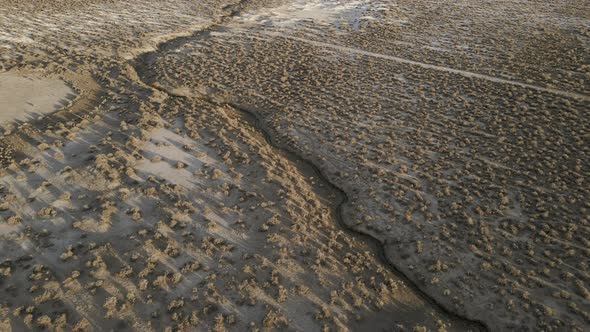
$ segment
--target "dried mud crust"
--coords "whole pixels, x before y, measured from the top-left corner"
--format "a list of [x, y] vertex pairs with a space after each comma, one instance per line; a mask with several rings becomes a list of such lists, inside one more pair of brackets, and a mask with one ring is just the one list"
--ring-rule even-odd
[[[304, 20], [292, 26], [272, 25], [267, 17], [261, 25], [246, 21], [218, 29], [198, 38], [188, 39], [154, 60], [150, 80], [177, 94], [199, 94], [255, 112], [278, 140], [317, 164], [332, 182], [343, 188], [352, 199], [345, 212], [350, 226], [383, 241], [390, 261], [433, 297], [452, 310], [483, 322], [492, 329], [561, 329], [584, 330], [590, 322], [589, 273], [589, 160], [587, 73], [582, 54], [589, 49], [577, 27], [585, 18], [571, 19], [563, 30], [550, 17], [575, 12], [576, 2], [569, 8], [544, 7], [548, 35], [568, 35], [558, 43], [525, 34], [531, 26], [510, 25], [506, 38], [536, 46], [522, 57], [506, 59], [503, 52], [514, 53], [511, 48], [488, 47], [489, 57], [477, 65], [479, 47], [455, 58], [439, 53], [422, 52], [406, 57], [378, 33], [372, 36], [366, 31], [396, 32], [372, 20], [359, 29], [343, 29], [341, 24], [326, 26]], [[571, 56], [571, 62], [550, 61], [547, 77], [536, 75], [539, 61], [562, 51]], [[484, 29], [459, 35], [474, 40], [484, 35]], [[487, 64], [501, 64], [503, 73], [488, 69]], [[416, 25], [424, 31], [425, 17]], [[526, 4], [520, 3], [519, 14], [526, 10]], [[507, 15], [503, 8], [491, 14]], [[399, 10], [420, 10], [408, 5]], [[545, 44], [550, 54], [542, 54]]]
[[[93, 6], [44, 11], [32, 18], [7, 5], [0, 8], [1, 24], [8, 28], [0, 38], [0, 68], [13, 71], [30, 71], [62, 78], [75, 88], [80, 97], [74, 104], [37, 122], [20, 123], [0, 141], [11, 152], [0, 174], [0, 330], [141, 330], [306, 330], [362, 330], [386, 328], [396, 330], [466, 330], [474, 327], [442, 312], [422, 297], [376, 258], [373, 248], [340, 228], [334, 214], [335, 193], [307, 164], [289, 157], [268, 143], [236, 110], [199, 100], [166, 94], [142, 83], [131, 64], [121, 58], [143, 42], [142, 36], [129, 35], [127, 21], [149, 18], [150, 11], [122, 2], [92, 2]], [[107, 17], [124, 7], [124, 20], [97, 19], [99, 27], [85, 24], [79, 9], [94, 17]], [[168, 16], [161, 16], [162, 22], [143, 22], [132, 29], [157, 32]], [[243, 8], [219, 3], [216, 8], [232, 12]], [[39, 22], [58, 25], [48, 32], [38, 28]], [[166, 10], [165, 4], [155, 4], [151, 16]], [[27, 34], [15, 29], [17, 20], [26, 31], [38, 31], [23, 39]], [[213, 15], [212, 21], [222, 20], [225, 15]], [[184, 29], [171, 24], [169, 32]]]

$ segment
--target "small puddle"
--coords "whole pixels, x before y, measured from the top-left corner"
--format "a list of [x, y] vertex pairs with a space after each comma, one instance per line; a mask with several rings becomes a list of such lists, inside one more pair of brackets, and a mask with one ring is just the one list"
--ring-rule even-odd
[[0, 128], [16, 121], [28, 121], [37, 119], [43, 115], [57, 111], [67, 105], [76, 98], [76, 94], [74, 90], [68, 86], [65, 82], [58, 79], [50, 78], [44, 78], [26, 75], [21, 75], [10, 72], [0, 73]]

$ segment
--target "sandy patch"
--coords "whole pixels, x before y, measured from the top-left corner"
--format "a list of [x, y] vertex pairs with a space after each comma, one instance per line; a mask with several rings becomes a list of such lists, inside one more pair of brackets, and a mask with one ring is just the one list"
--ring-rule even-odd
[[366, 12], [370, 6], [378, 5], [365, 0], [355, 1], [304, 1], [298, 0], [279, 7], [262, 11], [255, 11], [243, 14], [239, 19], [244, 22], [253, 22], [268, 26], [274, 26], [281, 27], [297, 25], [302, 22], [311, 21], [320, 24], [325, 24], [346, 25], [358, 29], [362, 22], [375, 19]]
[[31, 76], [23, 76], [13, 73], [8, 72], [6, 73], [0, 73], [0, 126], [15, 121], [26, 121], [55, 111], [63, 107], [75, 98], [75, 92], [61, 80], [46, 78], [39, 78]]

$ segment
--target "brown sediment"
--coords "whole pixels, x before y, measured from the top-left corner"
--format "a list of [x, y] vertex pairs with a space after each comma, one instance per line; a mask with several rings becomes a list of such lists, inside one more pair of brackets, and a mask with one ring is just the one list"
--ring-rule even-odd
[[[305, 21], [289, 29], [266, 24], [236, 23], [190, 41], [160, 57], [147, 79], [178, 95], [204, 95], [210, 99], [255, 111], [275, 137], [322, 168], [331, 181], [349, 192], [352, 203], [345, 206], [352, 227], [381, 240], [391, 261], [440, 302], [468, 317], [477, 317], [493, 329], [556, 328], [567, 326], [578, 331], [587, 319], [588, 302], [584, 300], [587, 264], [573, 258], [577, 254], [587, 257], [587, 209], [584, 205], [587, 149], [584, 145], [588, 122], [583, 115], [588, 101], [583, 77], [585, 70], [580, 57], [585, 47], [568, 28], [557, 27], [543, 31], [546, 38], [564, 37], [561, 42], [545, 42], [536, 35], [526, 35], [532, 27], [507, 22], [517, 41], [539, 45], [538, 50], [567, 50], [571, 63], [549, 55], [556, 67], [540, 77], [533, 64], [545, 55], [532, 49], [521, 59], [511, 58], [504, 48], [488, 45], [486, 29], [460, 34], [445, 19], [430, 22], [421, 10], [432, 10], [428, 4], [419, 5], [414, 25], [398, 27], [377, 21], [355, 31]], [[454, 40], [444, 41], [451, 52], [428, 47], [429, 36], [405, 34], [406, 29], [417, 30], [436, 35], [457, 34], [458, 41], [483, 43], [475, 52], [459, 50]], [[463, 0], [456, 6], [464, 6], [479, 19], [480, 7]], [[507, 7], [517, 16], [529, 6], [510, 3]], [[391, 19], [404, 15], [403, 8], [382, 14]], [[512, 34], [494, 35], [490, 38], [514, 41]], [[563, 11], [546, 10], [549, 18], [562, 17]], [[503, 15], [506, 9], [500, 4], [492, 14]], [[555, 239], [560, 232], [567, 232], [567, 241]], [[394, 42], [378, 41], [381, 35], [388, 35]], [[427, 29], [433, 24], [440, 24], [441, 31]], [[416, 43], [395, 43], [399, 37]], [[556, 146], [565, 148], [566, 154], [558, 154]], [[530, 166], [523, 157], [537, 161]], [[571, 67], [568, 76], [559, 72]], [[580, 153], [572, 159], [571, 150]]]
[[[359, 2], [353, 8], [343, 1], [321, 1], [359, 12], [339, 12], [340, 18], [297, 12], [288, 6], [279, 9], [280, 25], [274, 26], [276, 11], [240, 12], [266, 0], [228, 4], [223, 1], [186, 2], [182, 0], [136, 2], [93, 0], [85, 11], [79, 1], [41, 2], [47, 11], [10, 0], [0, 0], [0, 50], [0, 70], [33, 71], [65, 80], [82, 95], [74, 104], [39, 121], [20, 123], [0, 143], [0, 160], [8, 167], [0, 169], [0, 227], [5, 261], [0, 267], [0, 326], [8, 321], [18, 328], [87, 327], [125, 329], [125, 323], [137, 329], [196, 326], [222, 329], [225, 323], [241, 330], [260, 325], [300, 329], [406, 327], [507, 330], [537, 328], [583, 330], [588, 318], [587, 231], [587, 146], [587, 90], [583, 52], [587, 48], [579, 38], [581, 1], [540, 8], [532, 21], [548, 23], [540, 29], [521, 21], [533, 4], [511, 2], [489, 4], [489, 10], [465, 0], [435, 4], [401, 0], [397, 6]], [[244, 282], [237, 292], [229, 272]], [[57, 22], [60, 29], [38, 29], [45, 23]], [[97, 25], [79, 25], [91, 14]], [[356, 294], [349, 283], [361, 280]], [[175, 296], [191, 293], [192, 300]]]
[[[257, 111], [216, 97], [197, 92], [187, 95], [175, 93], [151, 80], [148, 73], [152, 62], [159, 56], [188, 42], [207, 37], [210, 33], [224, 29], [219, 25], [228, 21], [240, 14], [239, 10], [232, 9], [231, 14], [222, 18], [220, 24], [210, 26], [190, 36], [182, 36], [157, 45], [157, 50], [139, 55], [132, 63], [141, 81], [148, 86], [174, 98], [190, 98], [199, 99], [223, 108], [230, 108], [243, 114], [244, 120], [256, 129], [264, 137], [268, 144], [279, 150], [292, 161], [312, 173], [328, 187], [333, 194], [331, 204], [335, 218], [339, 228], [352, 235], [361, 239], [370, 246], [381, 262], [391, 270], [399, 278], [410, 285], [411, 289], [430, 304], [457, 321], [461, 329], [467, 329], [475, 331], [487, 331], [488, 329], [482, 321], [467, 318], [438, 302], [402, 272], [387, 258], [382, 242], [367, 233], [352, 228], [344, 220], [343, 208], [349, 201], [347, 193], [329, 180], [321, 169], [310, 160], [299, 154], [290, 147], [284, 144], [277, 143], [275, 139], [260, 117]], [[249, 0], [244, 0], [236, 7], [241, 7]]]
[[[50, 328], [65, 330], [107, 329], [120, 330], [208, 329], [289, 328], [300, 330], [406, 328], [461, 330], [472, 327], [431, 305], [376, 258], [374, 248], [344, 231], [336, 224], [335, 200], [344, 199], [307, 164], [272, 147], [239, 111], [197, 98], [175, 98], [141, 82], [129, 63], [120, 58], [59, 49], [57, 59], [76, 59], [60, 68], [46, 66], [46, 54], [27, 61], [8, 61], [8, 69], [35, 67], [40, 72], [58, 71], [56, 75], [69, 82], [67, 68], [77, 72], [89, 71], [98, 91], [90, 98], [93, 87], [80, 88], [81, 98], [70, 107], [47, 116], [44, 121], [23, 124], [3, 141], [16, 149], [16, 155], [0, 173], [2, 201], [0, 206], [3, 261], [0, 266], [2, 293], [0, 320], [19, 329]], [[235, 7], [224, 8], [235, 15]]]

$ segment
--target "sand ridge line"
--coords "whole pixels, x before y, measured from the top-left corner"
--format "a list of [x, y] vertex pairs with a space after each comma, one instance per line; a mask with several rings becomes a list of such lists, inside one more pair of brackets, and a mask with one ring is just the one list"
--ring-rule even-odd
[[[46, 287], [57, 290], [60, 303], [67, 307], [67, 323], [81, 318], [88, 328], [98, 328], [100, 324], [106, 329], [123, 329], [126, 325], [141, 330], [149, 330], [152, 323], [159, 326], [170, 315], [175, 322], [178, 315], [184, 315], [191, 308], [205, 306], [198, 316], [203, 317], [211, 306], [205, 301], [195, 301], [187, 306], [188, 310], [178, 308], [184, 300], [176, 295], [188, 296], [190, 286], [197, 284], [204, 297], [209, 295], [200, 282], [206, 277], [216, 278], [220, 271], [222, 278], [226, 276], [228, 282], [221, 286], [221, 281], [213, 286], [225, 290], [233, 274], [243, 270], [234, 270], [236, 262], [241, 265], [247, 257], [240, 255], [240, 249], [234, 254], [227, 253], [232, 250], [226, 243], [237, 248], [250, 236], [258, 239], [251, 248], [268, 256], [261, 258], [262, 264], [268, 262], [282, 271], [294, 283], [298, 280], [296, 275], [291, 277], [288, 273], [293, 273], [288, 263], [284, 264], [277, 260], [275, 265], [275, 252], [270, 250], [258, 251], [262, 247], [267, 248], [265, 238], [272, 239], [263, 232], [269, 229], [260, 228], [261, 232], [255, 237], [249, 232], [230, 232], [227, 222], [232, 222], [231, 218], [243, 217], [241, 204], [238, 208], [237, 198], [220, 198], [224, 193], [222, 189], [232, 193], [240, 193], [238, 185], [234, 188], [217, 186], [217, 173], [209, 174], [209, 164], [201, 166], [201, 160], [210, 161], [222, 175], [228, 167], [217, 168], [216, 164], [223, 164], [220, 157], [216, 159], [209, 156], [216, 156], [228, 148], [236, 147], [248, 157], [255, 156], [255, 166], [244, 166], [238, 175], [246, 174], [250, 175], [249, 170], [255, 170], [252, 177], [246, 177], [245, 182], [251, 183], [244, 188], [261, 192], [260, 198], [269, 197], [270, 204], [280, 199], [280, 192], [270, 191], [273, 198], [259, 187], [259, 183], [267, 184], [265, 170], [278, 175], [277, 178], [288, 177], [295, 184], [288, 189], [296, 194], [287, 198], [289, 203], [275, 209], [280, 210], [290, 209], [291, 201], [304, 208], [291, 209], [296, 214], [281, 218], [286, 227], [289, 221], [302, 221], [301, 228], [316, 221], [325, 228], [336, 229], [332, 216], [325, 214], [332, 209], [332, 199], [324, 199], [323, 195], [311, 196], [317, 193], [325, 193], [325, 188], [314, 190], [315, 180], [307, 179], [301, 170], [295, 166], [282, 168], [290, 163], [279, 160], [277, 151], [264, 145], [264, 141], [251, 127], [245, 126], [237, 112], [218, 109], [212, 114], [206, 111], [210, 106], [201, 102], [171, 98], [142, 85], [130, 64], [117, 59], [117, 64], [100, 66], [105, 63], [98, 63], [101, 73], [97, 72], [97, 80], [104, 78], [100, 82], [105, 96], [99, 100], [96, 112], [113, 112], [98, 118], [94, 117], [88, 124], [78, 121], [73, 121], [63, 131], [48, 129], [47, 135], [35, 137], [31, 142], [31, 153], [26, 155], [32, 159], [23, 161], [23, 167], [12, 166], [19, 172], [15, 176], [8, 174], [8, 180], [18, 185], [10, 188], [11, 192], [24, 188], [19, 197], [19, 208], [26, 208], [24, 224], [34, 224], [35, 232], [25, 236], [35, 238], [34, 249], [44, 251], [52, 260], [48, 262], [37, 259], [48, 271], [57, 270], [53, 277], [57, 280]], [[191, 235], [180, 230], [171, 230], [168, 226], [175, 227], [176, 219], [166, 220], [170, 215], [159, 212], [164, 208], [172, 207], [176, 203], [185, 204], [173, 210], [185, 215], [183, 209], [189, 210], [195, 203], [199, 210], [192, 221], [196, 222], [190, 229], [198, 234], [189, 243], [198, 245], [201, 235], [210, 234], [214, 237], [203, 237], [201, 244], [208, 247], [185, 252], [190, 245], [184, 246], [182, 238]], [[390, 277], [382, 285], [386, 286], [385, 291], [389, 290], [389, 281], [397, 279], [392, 273], [383, 268], [381, 263], [376, 260], [366, 244], [362, 243], [349, 251], [351, 256], [361, 255], [357, 266], [366, 266], [370, 258], [372, 268], [365, 275], [379, 279], [381, 275]], [[443, 324], [428, 318], [434, 310], [422, 300], [414, 300], [415, 295], [414, 291], [406, 291], [413, 300], [405, 302], [405, 296], [399, 296], [395, 293], [396, 301], [404, 305], [416, 307], [415, 311], [421, 311], [422, 320], [414, 320], [418, 323], [427, 322], [432, 326]], [[326, 233], [316, 232], [316, 227], [310, 232], [305, 231], [304, 235], [314, 237], [314, 242], [307, 246], [312, 251], [321, 253], [333, 243], [339, 245], [338, 238]], [[192, 182], [198, 189], [191, 192], [191, 196], [178, 194], [175, 184], [175, 174], [180, 178], [189, 173], [184, 167], [195, 168], [200, 171]], [[339, 291], [343, 287], [338, 280], [350, 274], [344, 273], [334, 273], [331, 271], [343, 271], [335, 267], [345, 267], [348, 261], [338, 245], [338, 256], [328, 259], [335, 264], [330, 266], [330, 274], [334, 277], [326, 279]], [[238, 300], [235, 308], [231, 301], [227, 308], [223, 299], [213, 299], [216, 310], [221, 305], [223, 316], [217, 316], [233, 324], [233, 315], [226, 317], [226, 313], [235, 313], [248, 319], [248, 306], [242, 311], [243, 302]], [[381, 287], [374, 286], [375, 306], [364, 310], [385, 320], [396, 319], [390, 310], [381, 310], [380, 304], [385, 297]], [[40, 317], [37, 326], [49, 325], [47, 317], [52, 318], [56, 306], [51, 302], [26, 317], [25, 324], [34, 324], [34, 317], [48, 311], [48, 316]], [[312, 304], [328, 303], [332, 296], [325, 285], [315, 288], [313, 283], [314, 294], [304, 299]], [[300, 314], [300, 310], [312, 310], [313, 306], [303, 305], [293, 311], [300, 316], [290, 323], [296, 330], [309, 330], [300, 325], [302, 321], [321, 318]], [[306, 277], [311, 274], [310, 265], [306, 257], [308, 251], [295, 250], [297, 243], [293, 243], [290, 247], [302, 263], [302, 275]], [[275, 294], [271, 291], [262, 291], [255, 300], [265, 302], [265, 311], [268, 306], [283, 308], [282, 305], [275, 305]], [[202, 273], [192, 274], [196, 271], [183, 271], [182, 261], [188, 258], [198, 259], [199, 266], [191, 263], [191, 270], [200, 268], [200, 264], [206, 265], [206, 271]], [[44, 235], [48, 233], [40, 228], [55, 222], [55, 227], [49, 228], [50, 236], [47, 240], [36, 240], [37, 232]], [[63, 265], [69, 270], [71, 266], [79, 271], [72, 275], [74, 279], [82, 275], [82, 281], [64, 280], [68, 277]], [[46, 178], [51, 187], [48, 191], [29, 183]], [[367, 304], [366, 295], [357, 302], [348, 301], [347, 307]], [[144, 266], [149, 267], [150, 278], [133, 268]], [[75, 283], [78, 290], [65, 294], [60, 290], [71, 287], [70, 283]], [[263, 214], [258, 211], [245, 218], [247, 223]], [[222, 292], [222, 297], [237, 299], [240, 294]], [[335, 305], [332, 312], [340, 318], [344, 311]], [[128, 247], [137, 241], [139, 248], [132, 255]], [[318, 218], [301, 218], [297, 211], [302, 211], [301, 215], [309, 216], [312, 210]], [[283, 292], [286, 288], [279, 288], [277, 302], [282, 303]], [[39, 144], [36, 150], [34, 145], [55, 140], [55, 147]], [[164, 170], [162, 175], [144, 164], [152, 165]], [[205, 225], [195, 224], [201, 222], [208, 223], [206, 227], [221, 228], [213, 231], [204, 230]], [[287, 227], [267, 233], [277, 237]], [[38, 150], [48, 151], [43, 159], [37, 159]], [[48, 219], [45, 225], [37, 222], [37, 215]], [[345, 318], [353, 325], [358, 317], [351, 315]], [[97, 316], [96, 323], [90, 318], [85, 318], [86, 312]], [[34, 297], [23, 288], [24, 300]], [[259, 316], [265, 313], [262, 308], [255, 308], [255, 315]], [[12, 280], [27, 279], [24, 275], [15, 274]], [[149, 321], [150, 314], [145, 305], [157, 310], [150, 313], [154, 321]], [[12, 209], [17, 216], [24, 215], [12, 204]], [[220, 244], [221, 249], [219, 255], [214, 255], [217, 249], [211, 246]], [[110, 69], [120, 72], [106, 79]], [[227, 202], [237, 204], [227, 210], [223, 204]], [[149, 155], [160, 157], [161, 164], [155, 159], [146, 160]], [[207, 143], [211, 143], [214, 139], [218, 139], [218, 143], [208, 149]], [[166, 282], [172, 282], [172, 277], [178, 286], [167, 287]], [[136, 252], [141, 259], [135, 265], [133, 256]], [[34, 174], [28, 176], [24, 166], [30, 167]], [[170, 124], [160, 120], [159, 115], [171, 120]], [[240, 179], [228, 183], [223, 179], [224, 185], [229, 183], [240, 185]], [[198, 187], [199, 182], [213, 180], [202, 187]], [[80, 248], [75, 242], [79, 235], [82, 240]], [[186, 164], [180, 162], [174, 167], [172, 161], [184, 160]], [[359, 279], [358, 275], [347, 279], [353, 282]], [[219, 260], [209, 262], [208, 257], [218, 257]], [[125, 198], [117, 195], [116, 189], [120, 189]], [[245, 209], [254, 206], [249, 203], [242, 204]], [[99, 316], [102, 312], [101, 305], [104, 310], [106, 320]], [[139, 317], [144, 318], [147, 325], [140, 324]], [[129, 221], [145, 222], [147, 227]], [[256, 278], [256, 283], [268, 274], [264, 271], [261, 278]], [[44, 249], [47, 242], [54, 247], [50, 249]], [[327, 278], [318, 276], [316, 281], [321, 282]], [[262, 202], [260, 206], [266, 210], [267, 202]], [[34, 251], [22, 251], [36, 257]], [[69, 211], [75, 211], [78, 218], [74, 218]], [[247, 229], [255, 232], [256, 228], [248, 225]], [[24, 273], [29, 266], [24, 266], [19, 273]], [[351, 240], [358, 243], [354, 238], [347, 236], [346, 241]], [[321, 292], [322, 298], [317, 298], [316, 291]], [[97, 250], [92, 243], [97, 243], [101, 246]], [[196, 118], [205, 113], [208, 118]], [[291, 176], [289, 170], [294, 170], [297, 174]], [[142, 185], [143, 180], [154, 184]], [[242, 224], [242, 220], [236, 220], [235, 225]], [[27, 195], [30, 188], [35, 195]], [[176, 260], [172, 259], [178, 257], [178, 249], [182, 256]], [[7, 287], [8, 298], [13, 297]], [[160, 223], [159, 217], [165, 218], [164, 223]], [[178, 134], [173, 134], [172, 129], [179, 130]], [[407, 316], [399, 315], [401, 319], [407, 320]], [[170, 165], [178, 170], [171, 172]], [[154, 190], [151, 194], [142, 190]], [[203, 250], [213, 252], [204, 255]], [[157, 302], [152, 304], [153, 294]], [[79, 117], [76, 113], [68, 118]], [[65, 140], [59, 137], [68, 134]], [[61, 168], [66, 165], [74, 169]], [[26, 200], [30, 196], [35, 202]], [[209, 273], [209, 267], [213, 267], [213, 272]], [[96, 294], [94, 288], [98, 289], [98, 295], [90, 296]], [[206, 319], [212, 319], [212, 315], [207, 315]], [[369, 318], [369, 324], [374, 324], [373, 320]], [[210, 239], [222, 241], [213, 243]], [[154, 174], [154, 178], [150, 179], [149, 174]], [[182, 116], [177, 116], [177, 112], [182, 112]], [[244, 276], [249, 272], [244, 268]], [[191, 325], [197, 325], [194, 321], [190, 321]], [[84, 114], [91, 115], [94, 110]], [[64, 192], [63, 200], [59, 195]], [[170, 248], [160, 247], [167, 244]], [[269, 275], [274, 279], [272, 270]], [[79, 300], [70, 302], [70, 298]], [[273, 311], [269, 311], [272, 320]], [[195, 136], [188, 140], [188, 135]], [[167, 310], [165, 305], [170, 300]], [[161, 311], [164, 318], [159, 318]], [[200, 156], [204, 150], [205, 157]], [[154, 289], [158, 286], [164, 290]], [[211, 206], [212, 212], [206, 209]], [[129, 197], [133, 200], [125, 202]], [[396, 281], [390, 285], [398, 285]], [[268, 325], [265, 318], [263, 324]], [[180, 143], [188, 144], [181, 147]], [[118, 267], [123, 268], [117, 273]], [[275, 160], [279, 162], [266, 163]], [[64, 287], [60, 288], [62, 280]], [[373, 312], [378, 308], [378, 314]], [[246, 316], [241, 315], [246, 310]], [[316, 206], [327, 207], [320, 209]], [[46, 137], [53, 137], [49, 141]], [[191, 154], [190, 158], [183, 158]], [[156, 264], [161, 267], [155, 269]], [[284, 174], [278, 173], [287, 170]], [[151, 196], [158, 197], [152, 200]], [[266, 227], [270, 224], [261, 224]], [[403, 282], [402, 287], [407, 289]], [[67, 172], [62, 174], [62, 169]], [[173, 278], [170, 273], [175, 273]], [[181, 323], [186, 324], [186, 319]], [[73, 134], [69, 135], [70, 129]]]
[[[496, 83], [512, 85], [558, 95], [569, 98], [579, 99], [585, 101], [590, 101], [590, 96], [584, 94], [531, 84], [483, 74], [442, 66], [425, 63], [389, 55], [333, 44], [306, 39], [287, 35], [282, 33], [275, 32], [261, 31], [262, 34], [274, 37], [279, 37], [297, 41], [320, 47], [333, 49], [338, 51], [367, 56], [417, 66], [424, 68], [460, 75], [469, 78], [473, 78], [485, 80]], [[235, 29], [232, 31], [247, 33], [239, 29]]]
[[388, 260], [383, 243], [369, 234], [364, 233], [349, 226], [344, 220], [343, 208], [350, 200], [348, 194], [341, 188], [328, 179], [320, 167], [294, 150], [283, 144], [277, 142], [270, 130], [256, 111], [244, 106], [228, 101], [223, 100], [219, 101], [209, 95], [202, 93], [197, 93], [188, 95], [174, 92], [157, 84], [148, 84], [144, 82], [148, 86], [173, 98], [179, 98], [203, 100], [216, 106], [221, 107], [230, 108], [244, 115], [252, 120], [246, 120], [257, 132], [261, 134], [269, 145], [283, 153], [296, 164], [298, 161], [303, 163], [313, 171], [319, 180], [327, 185], [336, 196], [332, 201], [330, 205], [334, 206], [334, 215], [338, 226], [344, 231], [358, 238], [372, 248], [374, 252], [383, 265], [388, 268], [399, 278], [405, 282], [408, 286], [428, 303], [457, 320], [461, 320], [473, 325], [474, 328], [480, 331], [489, 331], [489, 328], [481, 321], [464, 317], [457, 313], [445, 307], [434, 298], [430, 296], [404, 273]]
[[480, 331], [489, 331], [488, 327], [481, 321], [461, 316], [461, 315], [448, 309], [431, 296], [414, 282], [404, 273], [388, 260], [385, 249], [385, 244], [369, 234], [364, 233], [349, 226], [344, 220], [344, 215], [343, 208], [350, 200], [347, 192], [331, 181], [327, 175], [325, 175], [321, 168], [294, 150], [283, 144], [277, 142], [269, 129], [256, 111], [234, 103], [227, 103], [228, 106], [254, 119], [252, 126], [257, 130], [262, 133], [269, 145], [283, 152], [296, 161], [301, 161], [311, 168], [320, 180], [328, 185], [337, 195], [334, 215], [338, 225], [342, 229], [346, 232], [360, 239], [371, 247], [383, 265], [390, 269], [397, 277], [402, 279], [411, 289], [433, 306], [455, 319], [467, 322]]
[[[277, 143], [270, 131], [256, 111], [250, 109], [225, 100], [217, 100], [214, 96], [200, 92], [188, 95], [171, 91], [156, 82], [150, 82], [148, 72], [150, 61], [157, 57], [159, 53], [174, 49], [191, 40], [205, 36], [209, 33], [216, 32], [224, 23], [239, 15], [239, 11], [233, 10], [231, 14], [220, 18], [220, 23], [213, 24], [200, 30], [189, 36], [182, 36], [159, 43], [155, 50], [139, 54], [129, 62], [136, 73], [140, 83], [169, 97], [203, 100], [219, 107], [228, 107], [252, 119], [251, 125], [264, 137], [268, 144], [282, 152], [294, 161], [300, 161], [313, 170], [317, 177], [329, 187], [336, 195], [336, 201], [332, 201], [330, 205], [335, 206], [334, 210], [339, 228], [357, 237], [362, 237], [362, 241], [370, 246], [383, 265], [390, 269], [396, 276], [402, 280], [419, 296], [434, 307], [457, 320], [465, 322], [477, 330], [488, 331], [488, 327], [481, 321], [465, 317], [444, 306], [432, 297], [387, 259], [384, 244], [374, 237], [352, 228], [344, 220], [343, 207], [349, 200], [347, 193], [342, 189], [331, 182], [321, 169], [310, 160], [288, 147]], [[244, 0], [234, 6], [242, 6], [249, 0]]]
[[[583, 201], [588, 191], [575, 185], [584, 183], [585, 102], [517, 86], [496, 83], [260, 34], [260, 29], [584, 94], [583, 81], [576, 80], [583, 72], [564, 79], [564, 86], [555, 84], [560, 68], [570, 68], [569, 61], [544, 77], [529, 66], [551, 56], [543, 48], [553, 45], [549, 37], [525, 55], [515, 50], [511, 54], [522, 55], [481, 65], [467, 55], [465, 58], [416, 52], [414, 49], [379, 42], [382, 32], [392, 38], [405, 29], [377, 22], [369, 31], [348, 34], [336, 28], [325, 34], [325, 26], [304, 22], [291, 31], [236, 23], [171, 50], [152, 66], [158, 73], [151, 79], [176, 93], [192, 94], [194, 90], [254, 108], [273, 131], [275, 137], [321, 166], [335, 183], [347, 190], [352, 202], [344, 208], [354, 226], [386, 243], [387, 257], [429, 292], [428, 293], [460, 313], [483, 319], [497, 329], [527, 328], [531, 324], [586, 326], [571, 316], [568, 299], [544, 300], [555, 296], [534, 281], [519, 278], [520, 271], [534, 271], [540, 278], [576, 295], [572, 300], [582, 304], [586, 292], [575, 288], [586, 275], [565, 265], [538, 263], [539, 258], [550, 255], [566, 259], [575, 252], [551, 240], [544, 233], [550, 231], [554, 237], [570, 224], [573, 230], [585, 211], [577, 200]], [[486, 38], [479, 39], [478, 48], [466, 53], [481, 54], [484, 50], [503, 59], [505, 48], [487, 50]], [[459, 40], [468, 45], [472, 34], [488, 36], [486, 31], [465, 31], [467, 40], [443, 39], [450, 46]], [[568, 237], [582, 248], [586, 242], [578, 231]], [[567, 259], [568, 265], [586, 267], [574, 257]], [[431, 26], [429, 15], [420, 16], [428, 32]], [[249, 34], [232, 33], [232, 27], [244, 28]], [[541, 233], [535, 220], [546, 220]], [[536, 168], [529, 160], [537, 158], [541, 162]], [[529, 311], [533, 305], [545, 316]], [[514, 235], [509, 239], [498, 228]], [[521, 292], [534, 294], [534, 301]], [[500, 289], [490, 296], [489, 289]], [[499, 260], [495, 253], [505, 253]]]

